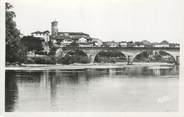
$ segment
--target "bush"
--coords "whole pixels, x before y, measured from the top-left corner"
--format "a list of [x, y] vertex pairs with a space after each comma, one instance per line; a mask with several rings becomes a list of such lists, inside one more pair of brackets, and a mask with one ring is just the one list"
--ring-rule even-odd
[[26, 63], [29, 64], [55, 64], [56, 63], [54, 57], [50, 56], [46, 56], [42, 57], [38, 57], [32, 58], [27, 59]]
[[[80, 55], [79, 59], [79, 63], [89, 63], [90, 62], [88, 58], [89, 57], [84, 56], [86, 57], [81, 57]], [[77, 61], [76, 60], [76, 62], [77, 62]]]
[[28, 64], [35, 64], [35, 62], [33, 58], [28, 58], [25, 63]]
[[74, 55], [72, 56], [66, 56], [62, 58], [58, 58], [57, 61], [57, 63], [63, 64], [67, 64], [80, 63], [89, 63], [89, 60], [87, 56], [84, 56]]

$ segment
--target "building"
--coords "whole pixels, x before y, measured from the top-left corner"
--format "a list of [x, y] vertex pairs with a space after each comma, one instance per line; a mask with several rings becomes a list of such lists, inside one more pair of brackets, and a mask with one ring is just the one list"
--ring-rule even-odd
[[169, 47], [169, 42], [165, 40], [161, 42], [160, 45], [162, 47]]
[[41, 32], [42, 31], [37, 31], [30, 34], [34, 37], [36, 37], [44, 39], [45, 42], [48, 42], [50, 40], [49, 36], [50, 32], [48, 30]]
[[106, 47], [119, 47], [119, 44], [117, 42], [113, 41], [106, 41], [108, 42], [103, 42], [103, 46]]
[[53, 43], [60, 43], [62, 48], [63, 47], [64, 47], [71, 44], [72, 42], [76, 42], [79, 46], [84, 47], [89, 46], [91, 47], [93, 43], [92, 42], [92, 38], [89, 36], [90, 35], [82, 32], [59, 32], [58, 29], [58, 23], [57, 21], [53, 21], [52, 23], [51, 21], [51, 39]]
[[169, 47], [174, 48], [179, 48], [181, 46], [179, 44], [175, 43], [169, 43]]
[[63, 46], [61, 47], [64, 47], [71, 44], [73, 41], [72, 39], [66, 39], [68, 38], [64, 39], [59, 43]]
[[101, 47], [103, 44], [102, 40], [96, 38], [92, 38], [92, 41], [94, 45], [92, 46], [97, 47]]
[[132, 41], [128, 42], [127, 43], [127, 47], [135, 47], [136, 46], [134, 42]]
[[78, 46], [81, 47], [93, 47], [95, 45], [91, 42], [87, 43], [78, 43]]
[[155, 47], [160, 47], [161, 46], [160, 43], [156, 42], [152, 43], [152, 46]]
[[145, 47], [145, 46], [142, 42], [136, 41], [135, 43], [135, 47]]
[[152, 43], [153, 47], [169, 47], [169, 42], [165, 41], [163, 41], [159, 43], [158, 42]]
[[119, 46], [122, 47], [127, 47], [127, 42], [125, 41], [121, 41], [120, 43], [119, 41]]
[[153, 47], [152, 43], [150, 41], [144, 40], [140, 42], [145, 46], [143, 47]]
[[163, 44], [159, 43], [157, 44], [153, 44], [153, 47], [169, 47], [169, 44]]
[[57, 21], [53, 21], [52, 23], [51, 21], [51, 35], [57, 35], [58, 31], [58, 22]]
[[87, 43], [88, 41], [89, 40], [83, 37], [82, 37], [78, 39], [77, 43]]

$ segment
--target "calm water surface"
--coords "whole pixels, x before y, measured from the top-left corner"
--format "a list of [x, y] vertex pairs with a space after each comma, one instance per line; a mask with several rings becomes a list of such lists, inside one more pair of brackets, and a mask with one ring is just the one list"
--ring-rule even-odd
[[15, 111], [22, 112], [33, 111], [31, 112], [39, 111], [43, 112], [48, 111], [103, 111], [105, 112], [110, 111], [122, 112], [129, 111], [140, 112], [149, 111], [153, 112], [158, 111], [178, 111], [178, 88], [179, 72], [178, 67], [160, 66], [152, 67], [137, 67], [105, 69], [93, 69], [71, 70], [48, 70], [28, 71], [24, 70], [20, 71], [14, 70], [6, 70], [6, 96], [5, 103], [6, 111]]

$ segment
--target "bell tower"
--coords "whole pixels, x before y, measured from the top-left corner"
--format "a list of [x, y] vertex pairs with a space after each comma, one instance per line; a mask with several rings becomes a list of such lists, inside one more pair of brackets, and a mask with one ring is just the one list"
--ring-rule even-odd
[[51, 35], [57, 35], [58, 31], [58, 23], [55, 19], [55, 21], [51, 22]]

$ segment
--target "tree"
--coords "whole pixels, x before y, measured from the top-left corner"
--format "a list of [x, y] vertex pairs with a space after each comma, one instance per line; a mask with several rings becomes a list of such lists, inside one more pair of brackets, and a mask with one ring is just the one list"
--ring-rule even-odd
[[41, 44], [45, 41], [42, 39], [37, 37], [29, 36], [25, 36], [21, 39], [21, 43], [26, 47], [28, 51], [39, 51], [43, 50], [43, 45]]
[[7, 62], [11, 63], [16, 62], [20, 63], [25, 61], [24, 60], [26, 59], [26, 50], [24, 46], [20, 43], [20, 32], [16, 27], [16, 22], [12, 19], [17, 16], [15, 14], [15, 13], [16, 12], [12, 11], [13, 6], [9, 3], [6, 3], [6, 15], [5, 13], [6, 19], [6, 23], [5, 21], [6, 29], [6, 41], [5, 39], [6, 47], [6, 64]]
[[139, 46], [144, 44], [141, 42], [135, 42], [135, 45]]
[[163, 42], [159, 42], [162, 44], [168, 44], [170, 43], [166, 40], [161, 41]]

